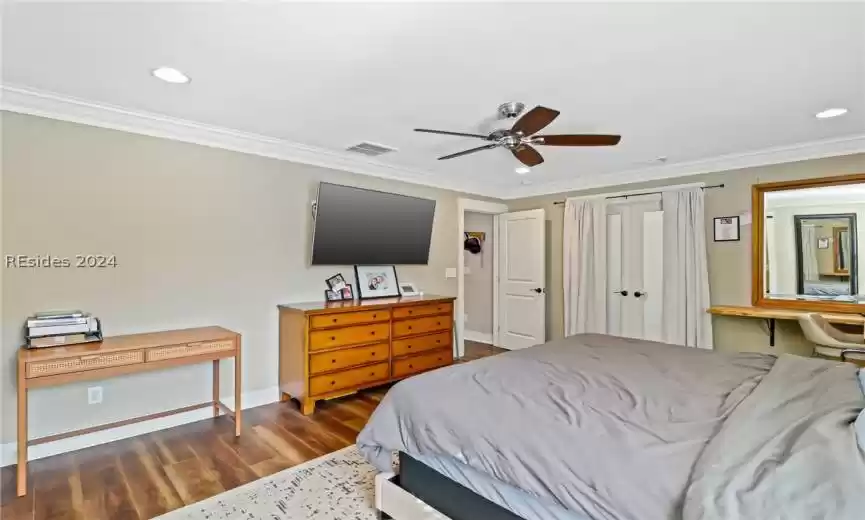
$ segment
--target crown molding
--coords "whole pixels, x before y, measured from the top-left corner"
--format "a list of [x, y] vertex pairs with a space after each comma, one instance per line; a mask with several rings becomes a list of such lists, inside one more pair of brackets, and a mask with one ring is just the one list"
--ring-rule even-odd
[[458, 182], [445, 179], [433, 172], [413, 169], [358, 157], [349, 153], [320, 148], [290, 141], [172, 117], [84, 100], [54, 93], [10, 85], [0, 85], [0, 109], [20, 113], [179, 141], [332, 169], [470, 194], [495, 197], [487, 186], [462, 179]]
[[457, 180], [447, 179], [436, 173], [389, 164], [342, 152], [157, 114], [98, 103], [49, 92], [12, 85], [0, 85], [0, 109], [4, 110], [224, 149], [320, 167], [351, 172], [370, 176], [470, 194], [508, 200], [638, 183], [687, 176], [865, 152], [865, 134], [777, 147], [686, 162], [601, 174], [588, 174], [574, 179], [517, 187], [512, 189], [472, 180], [471, 175], [460, 175]]
[[685, 162], [582, 177], [577, 179], [526, 186], [502, 195], [503, 199], [508, 200], [556, 194], [681, 177], [793, 162], [806, 160], [865, 153], [865, 133], [839, 138], [801, 143], [792, 145], [782, 146]]

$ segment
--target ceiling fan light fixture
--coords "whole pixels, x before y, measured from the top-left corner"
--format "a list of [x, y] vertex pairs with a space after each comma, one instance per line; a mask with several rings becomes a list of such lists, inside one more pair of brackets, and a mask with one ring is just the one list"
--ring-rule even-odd
[[520, 166], [522, 167], [517, 167], [515, 170], [516, 173], [520, 175], [524, 175], [530, 173], [531, 169], [529, 167], [525, 166]]
[[841, 116], [847, 113], [849, 111], [845, 108], [830, 108], [819, 112], [814, 116], [820, 119], [826, 119]]
[[160, 67], [151, 71], [151, 74], [155, 77], [169, 83], [176, 84], [185, 84], [190, 82], [190, 78], [179, 70], [169, 67]]

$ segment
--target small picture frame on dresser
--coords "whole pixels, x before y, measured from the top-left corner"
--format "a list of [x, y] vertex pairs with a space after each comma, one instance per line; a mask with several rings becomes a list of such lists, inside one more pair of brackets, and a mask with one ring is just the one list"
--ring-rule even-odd
[[324, 291], [325, 300], [329, 302], [334, 301], [339, 301], [343, 299], [340, 292], [328, 289]]

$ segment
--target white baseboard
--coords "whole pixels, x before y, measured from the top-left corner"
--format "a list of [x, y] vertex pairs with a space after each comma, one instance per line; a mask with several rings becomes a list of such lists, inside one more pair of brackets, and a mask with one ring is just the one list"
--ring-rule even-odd
[[470, 341], [474, 341], [488, 344], [493, 345], [493, 333], [485, 333], [468, 330], [464, 331], [464, 339]]
[[[205, 408], [187, 412], [118, 427], [106, 430], [33, 446], [28, 449], [28, 460], [31, 461], [140, 435], [173, 427], [213, 417], [211, 408]], [[242, 393], [241, 403], [243, 410], [279, 401], [279, 388], [275, 386], [270, 388]], [[0, 448], [0, 468], [16, 463], [17, 457], [17, 446], [15, 442], [3, 444]], [[234, 405], [234, 395], [221, 398], [222, 402], [233, 411]]]

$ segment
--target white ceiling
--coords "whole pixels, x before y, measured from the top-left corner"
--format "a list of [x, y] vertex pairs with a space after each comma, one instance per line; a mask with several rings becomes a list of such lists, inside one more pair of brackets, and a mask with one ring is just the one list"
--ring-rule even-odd
[[[5, 4], [2, 30], [4, 108], [118, 126], [169, 125], [175, 134], [208, 134], [198, 140], [243, 142], [242, 149], [283, 150], [276, 154], [372, 174], [507, 198], [865, 150], [865, 3], [755, 4], [578, 4], [234, 4], [121, 3]], [[556, 108], [563, 114], [547, 129], [548, 133], [621, 133], [620, 146], [596, 149], [540, 148], [547, 161], [523, 178], [513, 172], [518, 163], [507, 151], [498, 149], [439, 163], [435, 157], [484, 144], [477, 140], [413, 133], [412, 128], [423, 127], [472, 132], [491, 129], [496, 106], [511, 99]], [[376, 159], [346, 157], [340, 150], [364, 140], [395, 147], [399, 152]], [[166, 65], [178, 68], [193, 78], [189, 85], [168, 85], [149, 76], [150, 69]], [[830, 120], [814, 119], [814, 113], [829, 107], [848, 107], [848, 115]], [[186, 121], [154, 120], [153, 113]]]

